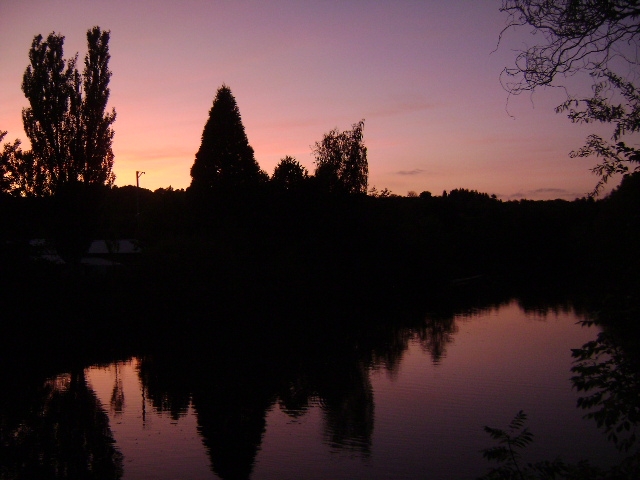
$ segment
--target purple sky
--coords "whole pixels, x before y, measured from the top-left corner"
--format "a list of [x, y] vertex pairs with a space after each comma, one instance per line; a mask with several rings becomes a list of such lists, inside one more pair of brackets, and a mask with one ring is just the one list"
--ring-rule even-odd
[[86, 30], [95, 25], [111, 31], [111, 105], [117, 109], [114, 144], [116, 185], [135, 184], [135, 170], [146, 171], [140, 185], [153, 190], [160, 187], [186, 188], [190, 182], [189, 173], [217, 87], [226, 82], [236, 98], [250, 144], [262, 169], [271, 174], [279, 159], [291, 154], [313, 173], [314, 165], [310, 147], [332, 128], [346, 129], [364, 117], [369, 166], [369, 185], [402, 195], [427, 190], [437, 195], [454, 188], [467, 188], [498, 195], [501, 199], [524, 198], [536, 199], [581, 197], [591, 190], [598, 179], [588, 171], [596, 159], [569, 159], [569, 151], [581, 147], [587, 134], [597, 131], [608, 139], [611, 130], [573, 124], [552, 109], [564, 99], [562, 90], [552, 89], [509, 99], [499, 82], [499, 73], [514, 60], [514, 50], [534, 41], [524, 32], [508, 32], [496, 52], [498, 36], [506, 21], [498, 0], [418, 1], [334, 0], [314, 1], [124, 1], [0, 0], [0, 130], [9, 130], [6, 140], [22, 139], [28, 147], [21, 122], [21, 109], [28, 105], [20, 87], [33, 36], [54, 31], [65, 35], [65, 56], [86, 53]]

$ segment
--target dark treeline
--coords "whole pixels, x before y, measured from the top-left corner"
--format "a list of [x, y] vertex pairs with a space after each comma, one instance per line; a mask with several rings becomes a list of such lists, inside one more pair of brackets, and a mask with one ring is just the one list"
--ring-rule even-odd
[[[51, 215], [55, 200], [51, 198], [0, 198], [3, 221], [4, 310], [9, 316], [34, 317], [46, 311], [82, 315], [85, 300], [94, 314], [96, 303], [106, 305], [101, 315], [110, 316], [119, 302], [133, 313], [136, 307], [147, 313], [190, 312], [205, 316], [225, 304], [234, 309], [236, 303], [260, 309], [269, 304], [297, 302], [308, 306], [347, 299], [357, 304], [411, 293], [422, 296], [444, 288], [491, 284], [531, 289], [596, 290], [603, 294], [637, 287], [638, 256], [633, 247], [640, 234], [640, 178], [629, 175], [609, 197], [600, 200], [503, 202], [489, 195], [462, 189], [441, 196], [385, 197], [326, 193], [310, 179], [305, 189], [279, 190], [268, 182], [250, 191], [209, 197], [205, 203], [190, 191], [166, 189], [151, 191], [129, 187], [108, 189], [95, 217], [94, 239], [134, 238], [141, 243], [142, 254], [117, 257], [122, 266], [101, 274], [89, 268], [71, 273], [72, 266], [51, 265], [37, 259], [28, 239], [55, 237], [59, 220]], [[73, 293], [73, 284], [86, 291]]]

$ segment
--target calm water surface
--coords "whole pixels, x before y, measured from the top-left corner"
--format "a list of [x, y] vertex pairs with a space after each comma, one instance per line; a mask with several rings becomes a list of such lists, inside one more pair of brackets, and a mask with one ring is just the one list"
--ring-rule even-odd
[[[312, 342], [300, 348], [301, 355], [280, 359], [278, 352], [244, 363], [245, 351], [207, 361], [135, 357], [123, 362], [86, 368], [83, 377], [107, 415], [116, 449], [120, 452], [124, 479], [224, 478], [281, 479], [368, 478], [476, 478], [490, 467], [479, 451], [493, 445], [482, 426], [505, 427], [519, 410], [527, 412], [535, 440], [525, 453], [526, 462], [557, 457], [573, 462], [587, 458], [595, 464], [608, 465], [621, 458], [592, 420], [583, 420], [585, 412], [575, 407], [579, 394], [571, 387], [572, 350], [597, 336], [596, 328], [579, 326], [580, 316], [569, 309], [544, 313], [526, 312], [514, 301], [501, 306], [442, 319], [427, 319], [421, 328], [396, 329], [372, 343], [357, 337], [351, 348], [314, 346]], [[235, 368], [233, 356], [244, 366]], [[56, 380], [63, 386], [64, 374]]]

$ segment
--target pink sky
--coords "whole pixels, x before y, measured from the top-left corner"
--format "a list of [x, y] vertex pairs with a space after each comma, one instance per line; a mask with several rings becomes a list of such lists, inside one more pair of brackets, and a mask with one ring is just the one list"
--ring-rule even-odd
[[[526, 34], [508, 33], [499, 49], [494, 51], [507, 16], [499, 12], [500, 0], [461, 0], [448, 2], [355, 0], [289, 1], [98, 1], [24, 0], [17, 2], [0, 1], [0, 130], [9, 130], [6, 140], [21, 139], [26, 143], [20, 112], [28, 104], [20, 88], [33, 36], [54, 31], [65, 35], [65, 56], [86, 53], [86, 30], [95, 25], [111, 32], [110, 48], [112, 77], [110, 103], [117, 111], [114, 142], [116, 185], [135, 184], [135, 170], [146, 171], [140, 185], [153, 190], [160, 187], [186, 188], [190, 182], [189, 173], [216, 90], [224, 83], [229, 85], [238, 103], [247, 135], [262, 169], [271, 175], [280, 158], [291, 154], [313, 173], [311, 146], [332, 128], [346, 129], [364, 117], [369, 166], [369, 185], [402, 195], [427, 190], [438, 195], [454, 188], [474, 189], [504, 198], [577, 198], [590, 191], [598, 179], [588, 171], [596, 159], [570, 159], [568, 153], [580, 147], [594, 126], [576, 126], [552, 111], [565, 95], [557, 89], [509, 99], [499, 82], [500, 70], [514, 60], [514, 51], [527, 41]], [[607, 139], [611, 130], [599, 130]]]

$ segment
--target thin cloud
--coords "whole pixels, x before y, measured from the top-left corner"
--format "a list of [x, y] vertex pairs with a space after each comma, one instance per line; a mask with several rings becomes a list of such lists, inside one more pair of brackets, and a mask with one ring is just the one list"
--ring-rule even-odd
[[422, 100], [420, 101], [407, 101], [384, 106], [377, 109], [366, 112], [365, 118], [377, 118], [402, 115], [421, 112], [427, 110], [438, 108], [438, 104]]
[[[375, 109], [366, 111], [362, 116], [365, 120], [410, 114], [437, 108], [441, 105], [423, 100], [414, 101], [406, 100], [405, 101], [381, 106]], [[314, 127], [331, 128], [339, 128], [334, 125], [330, 126], [331, 122], [335, 123], [336, 119], [343, 123], [347, 122], [349, 127], [355, 121], [353, 118], [342, 115], [343, 116], [333, 117], [330, 123], [326, 118], [317, 116], [309, 118], [293, 118], [275, 122], [270, 121], [259, 122], [255, 125], [261, 128], [285, 129], [301, 129]]]
[[397, 171], [396, 174], [406, 176], [411, 176], [420, 175], [426, 173], [427, 173], [427, 171], [423, 169], [413, 169], [415, 170], [410, 170], [406, 171], [402, 170], [403, 171]]
[[541, 188], [539, 189], [533, 190], [533, 193], [538, 194], [561, 194], [565, 195], [570, 192], [564, 189], [552, 188]]
[[508, 195], [499, 195], [499, 197], [508, 200], [519, 200], [523, 199], [536, 200], [551, 200], [556, 199], [569, 200], [571, 201], [585, 196], [585, 193], [578, 193], [569, 191], [569, 190], [557, 188], [540, 188], [538, 189], [518, 192]]
[[294, 129], [304, 129], [312, 127], [322, 127], [326, 128], [327, 122], [324, 118], [316, 117], [314, 118], [301, 119], [299, 118], [292, 118], [280, 121], [270, 121], [258, 122], [254, 125], [259, 128], [280, 130], [285, 129], [289, 130]]

